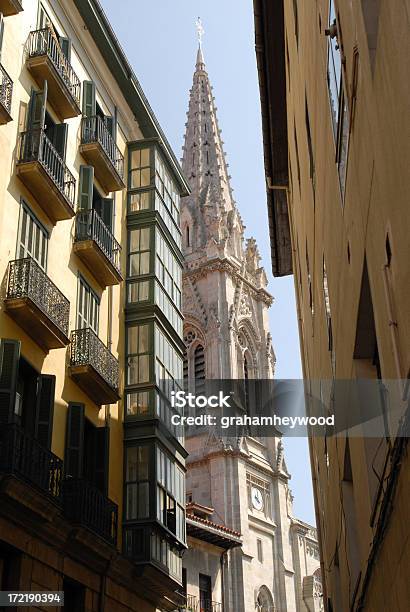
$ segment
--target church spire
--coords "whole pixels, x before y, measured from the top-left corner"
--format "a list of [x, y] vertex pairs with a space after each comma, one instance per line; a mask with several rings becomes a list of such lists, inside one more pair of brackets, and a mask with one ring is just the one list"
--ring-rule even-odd
[[189, 201], [193, 206], [202, 208], [208, 200], [212, 200], [218, 214], [227, 213], [235, 208], [229, 180], [228, 169], [223, 148], [223, 143], [217, 119], [212, 89], [206, 68], [202, 49], [201, 38], [204, 31], [199, 29], [199, 43], [196, 64], [190, 96], [182, 163], [183, 170], [190, 183], [192, 191], [191, 196], [185, 199], [185, 205]]

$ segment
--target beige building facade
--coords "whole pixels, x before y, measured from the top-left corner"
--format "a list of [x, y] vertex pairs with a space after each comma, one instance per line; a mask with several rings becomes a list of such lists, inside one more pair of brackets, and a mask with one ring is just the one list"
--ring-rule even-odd
[[[319, 553], [315, 529], [297, 520], [293, 515], [291, 494], [282, 441], [278, 435], [259, 439], [246, 436], [221, 438], [210, 427], [205, 431], [198, 430], [187, 435], [186, 446], [188, 452], [186, 486], [189, 514], [187, 519], [188, 549], [183, 558], [186, 591], [191, 610], [206, 612], [234, 611], [239, 612], [293, 612], [318, 611], [321, 605]], [[243, 222], [233, 197], [211, 85], [200, 46], [198, 53], [189, 103], [182, 167], [191, 187], [191, 194], [181, 200], [181, 225], [185, 265], [183, 277], [184, 340], [185, 344], [184, 373], [186, 388], [196, 393], [205, 392], [206, 381], [240, 379], [247, 381], [274, 378], [275, 360], [268, 320], [268, 309], [273, 299], [267, 291], [267, 280], [254, 239], [245, 240]], [[249, 395], [247, 406], [250, 410], [253, 399]]]
[[[410, 6], [408, 2], [350, 2], [343, 0], [319, 0], [315, 3], [254, 0], [256, 43], [262, 110], [266, 179], [273, 271], [278, 277], [294, 273], [303, 370], [308, 390], [317, 394], [340, 379], [374, 379], [375, 399], [387, 414], [385, 431], [377, 438], [366, 436], [364, 427], [356, 436], [311, 438], [310, 449], [321, 557], [325, 607], [327, 611], [364, 610], [408, 610], [410, 603], [409, 580], [410, 559], [407, 543], [409, 535], [409, 481], [410, 465], [407, 445], [410, 365], [409, 252], [410, 215], [408, 210], [410, 125], [408, 117], [410, 43], [408, 35]], [[331, 395], [324, 391], [321, 399], [331, 409]], [[402, 419], [390, 418], [394, 408]]]
[[170, 426], [169, 384], [182, 379], [181, 238], [179, 227], [179, 197], [190, 192], [179, 166], [98, 1], [1, 0], [0, 145], [0, 274], [2, 278], [0, 312], [0, 590], [64, 591], [66, 610], [135, 611], [173, 610], [183, 604], [181, 554], [186, 548], [183, 437]]

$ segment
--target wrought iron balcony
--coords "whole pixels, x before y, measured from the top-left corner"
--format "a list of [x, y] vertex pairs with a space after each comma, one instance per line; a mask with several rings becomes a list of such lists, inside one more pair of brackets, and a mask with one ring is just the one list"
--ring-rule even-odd
[[11, 79], [6, 71], [0, 63], [0, 124], [5, 124], [12, 120], [11, 113], [11, 105], [12, 97], [13, 83]]
[[179, 611], [182, 612], [198, 612], [199, 608], [199, 602], [197, 597], [193, 595], [187, 593], [186, 597], [186, 601], [185, 606]]
[[81, 82], [63, 52], [56, 36], [50, 28], [45, 28], [30, 32], [27, 47], [27, 67], [41, 88], [45, 80], [48, 84], [48, 99], [61, 119], [65, 119], [77, 116], [81, 113], [80, 106], [80, 98]]
[[125, 187], [124, 180], [124, 158], [107, 128], [104, 122], [100, 116], [96, 115], [91, 117], [83, 117], [81, 127], [81, 140], [80, 151], [89, 164], [93, 165], [96, 177], [107, 193], [120, 190]]
[[68, 332], [70, 303], [49, 278], [44, 271], [31, 257], [9, 262], [7, 291], [4, 303], [7, 313], [45, 350], [64, 347], [69, 343]]
[[88, 528], [114, 546], [115, 546], [117, 541], [118, 509], [117, 505], [100, 492], [96, 486], [84, 480], [67, 478], [63, 483], [63, 507], [65, 516], [71, 521], [75, 523]]
[[46, 135], [45, 130], [36, 129], [20, 133], [20, 143], [17, 167], [17, 174], [34, 196], [39, 204], [54, 224], [58, 221], [72, 218], [74, 215], [75, 181], [74, 177], [68, 169], [64, 161]]
[[1, 426], [0, 433], [0, 472], [7, 475], [15, 475], [39, 489], [44, 493], [57, 501], [60, 499], [63, 467], [63, 462], [49, 450], [45, 448], [36, 440], [15, 424], [9, 424]]
[[22, 11], [23, 10], [22, 3], [18, 0], [0, 0], [0, 11], [4, 16], [8, 16], [15, 15]]
[[119, 366], [117, 360], [103, 343], [97, 336], [91, 328], [77, 329], [71, 333], [70, 358], [69, 372], [71, 376], [75, 381], [92, 400], [98, 405], [116, 403], [119, 398], [118, 390], [119, 386]]
[[209, 600], [200, 600], [198, 607], [195, 609], [199, 612], [222, 612], [222, 605], [221, 603]]
[[121, 247], [96, 211], [93, 209], [85, 211], [77, 212], [75, 234], [74, 251], [90, 270], [103, 288], [109, 286], [118, 284], [122, 279], [120, 267], [120, 263]]

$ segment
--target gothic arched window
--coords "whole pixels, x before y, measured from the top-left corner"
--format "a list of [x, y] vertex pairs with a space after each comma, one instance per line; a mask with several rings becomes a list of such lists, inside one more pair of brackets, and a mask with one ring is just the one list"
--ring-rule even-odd
[[265, 585], [260, 588], [256, 601], [256, 608], [257, 612], [275, 612], [275, 608], [272, 595], [269, 589]]
[[198, 343], [194, 351], [194, 368], [195, 390], [196, 393], [204, 391], [205, 371], [205, 358], [204, 347]]
[[185, 390], [195, 391], [195, 393], [203, 393], [205, 385], [206, 369], [204, 342], [202, 334], [193, 329], [189, 329], [185, 331], [184, 338], [185, 347], [184, 356], [184, 365], [183, 369], [184, 377], [184, 384]]

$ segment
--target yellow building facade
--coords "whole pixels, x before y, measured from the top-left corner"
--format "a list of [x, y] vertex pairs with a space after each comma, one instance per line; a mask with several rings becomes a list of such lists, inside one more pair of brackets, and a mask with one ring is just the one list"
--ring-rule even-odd
[[175, 157], [97, 0], [66, 0], [46, 2], [9, 0], [0, 1], [1, 24], [0, 107], [0, 268], [2, 283], [0, 314], [0, 471], [2, 500], [0, 506], [0, 586], [2, 590], [64, 590], [67, 610], [172, 610], [182, 603], [182, 551], [186, 548], [183, 438], [170, 426], [169, 388], [182, 378], [181, 253], [179, 223], [179, 197], [190, 192]]
[[[409, 252], [410, 217], [408, 207], [410, 176], [407, 165], [410, 144], [408, 115], [409, 3], [323, 0], [314, 3], [286, 0], [275, 2], [254, 0], [256, 44], [262, 109], [265, 165], [273, 270], [275, 276], [294, 275], [303, 369], [308, 391], [318, 394], [340, 379], [374, 379], [379, 390], [373, 399], [400, 412], [401, 423], [388, 418], [384, 437], [319, 437], [309, 439], [317, 520], [320, 539], [325, 607], [327, 611], [366, 610], [408, 610], [410, 603], [409, 581], [410, 559], [408, 547], [410, 495], [409, 485], [410, 463], [407, 445], [410, 365]], [[331, 395], [323, 392], [323, 402], [331, 409]]]

